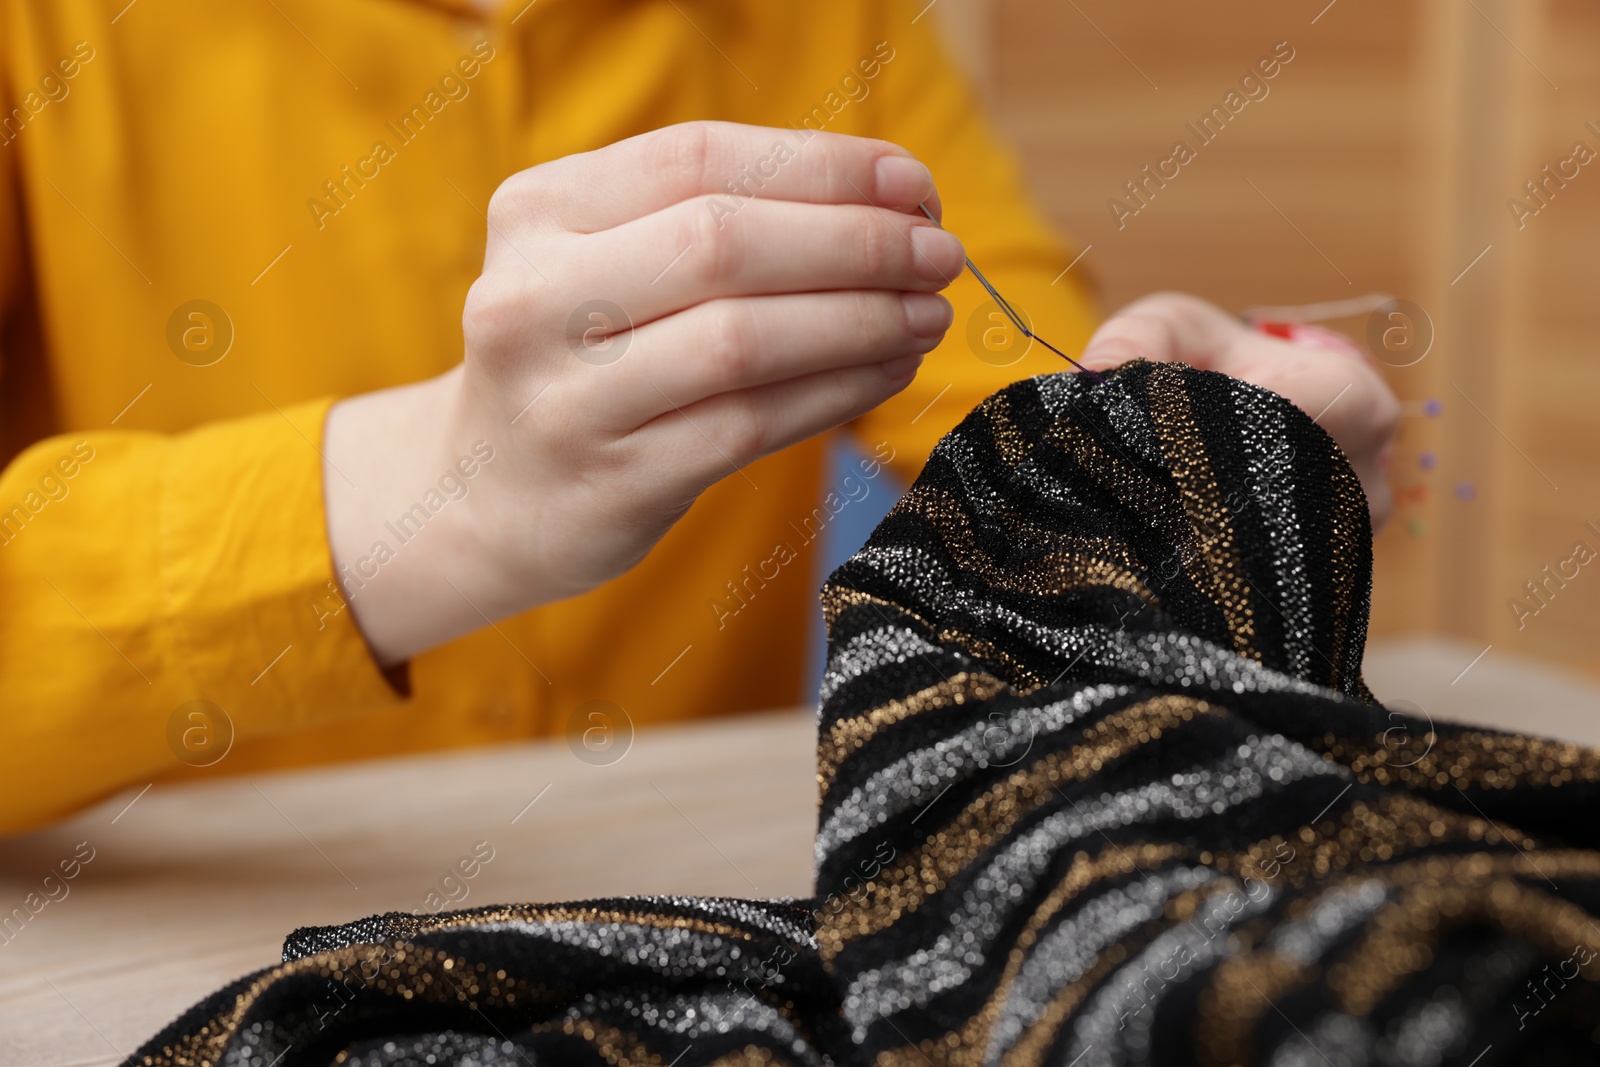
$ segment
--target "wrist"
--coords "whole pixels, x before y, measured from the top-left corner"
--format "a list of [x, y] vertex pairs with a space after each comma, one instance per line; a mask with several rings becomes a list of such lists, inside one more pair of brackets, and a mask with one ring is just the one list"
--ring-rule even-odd
[[386, 668], [524, 607], [499, 564], [501, 554], [483, 506], [496, 464], [505, 465], [503, 450], [464, 417], [460, 368], [422, 383], [352, 398], [331, 409], [325, 434], [325, 493], [330, 547], [339, 584], [377, 660]]

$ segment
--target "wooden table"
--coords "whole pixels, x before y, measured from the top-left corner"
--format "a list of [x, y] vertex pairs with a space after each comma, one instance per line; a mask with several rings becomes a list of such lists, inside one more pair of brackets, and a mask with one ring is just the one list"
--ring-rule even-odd
[[[560, 740], [178, 785], [158, 784], [140, 797], [133, 790], [48, 831], [0, 842], [0, 909], [18, 905], [80, 841], [96, 850], [60, 900], [48, 903], [8, 942], [0, 938], [0, 1063], [44, 1067], [113, 1064], [202, 996], [245, 972], [279, 961], [284, 935], [299, 925], [343, 922], [387, 910], [414, 910], [466, 888], [459, 906], [639, 893], [715, 894], [758, 897], [810, 894], [815, 810], [814, 718], [811, 712], [785, 711], [640, 732], [625, 757], [608, 767], [584, 764]], [[468, 882], [451, 882], [445, 875], [481, 841], [494, 855]]]

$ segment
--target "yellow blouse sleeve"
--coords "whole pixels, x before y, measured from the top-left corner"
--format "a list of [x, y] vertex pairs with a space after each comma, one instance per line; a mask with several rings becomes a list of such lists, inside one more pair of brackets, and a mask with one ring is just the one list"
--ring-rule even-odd
[[[377, 667], [347, 607], [335, 592], [323, 501], [321, 431], [329, 399], [168, 436], [96, 428], [51, 435], [22, 449], [0, 473], [0, 716], [0, 835], [32, 828], [127, 787], [140, 788], [160, 777], [217, 761], [233, 742], [394, 705], [401, 699]], [[0, 147], [0, 364], [16, 381], [39, 377], [16, 372], [29, 352], [6, 345], [26, 330], [23, 200], [15, 146]], [[9, 113], [8, 92], [0, 88], [0, 114]], [[10, 85], [0, 52], [0, 87]]]
[[[1025, 189], [1015, 157], [991, 129], [975, 94], [943, 47], [933, 25], [934, 11], [917, 18], [921, 5], [892, 0], [878, 6], [883, 24], [877, 36], [895, 51], [873, 88], [881, 125], [870, 133], [906, 147], [931, 167], [941, 195], [945, 226], [962, 238], [968, 254], [1005, 298], [1031, 321], [1033, 331], [1070, 355], [1077, 355], [1096, 326], [1096, 313], [1082, 274], [1083, 262], [1062, 274], [1080, 250], [1068, 246], [1045, 221]], [[908, 479], [916, 475], [934, 444], [985, 396], [1018, 379], [1068, 368], [1065, 362], [1036, 343], [1018, 358], [1029, 342], [1010, 327], [970, 272], [964, 272], [947, 291], [956, 315], [945, 341], [927, 356], [915, 381], [905, 391], [853, 423], [856, 435], [869, 451], [886, 440], [895, 452], [891, 466]]]
[[233, 740], [291, 730], [399, 702], [334, 589], [323, 507], [319, 433], [329, 400], [171, 435], [96, 431], [52, 437], [27, 448], [0, 475], [0, 685], [6, 690], [6, 744], [0, 747], [0, 833], [24, 830], [128, 786], [140, 786], [176, 769], [213, 763]]

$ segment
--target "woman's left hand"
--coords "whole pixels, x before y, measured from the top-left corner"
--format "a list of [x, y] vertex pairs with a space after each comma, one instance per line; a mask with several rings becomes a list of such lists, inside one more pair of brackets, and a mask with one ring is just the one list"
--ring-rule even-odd
[[1105, 370], [1130, 360], [1178, 361], [1238, 378], [1285, 396], [1317, 421], [1343, 450], [1365, 490], [1375, 534], [1392, 514], [1393, 498], [1386, 478], [1401, 407], [1373, 362], [1353, 344], [1291, 342], [1262, 333], [1214, 305], [1185, 293], [1157, 293], [1138, 299], [1111, 316], [1092, 337], [1079, 362], [1092, 370]]

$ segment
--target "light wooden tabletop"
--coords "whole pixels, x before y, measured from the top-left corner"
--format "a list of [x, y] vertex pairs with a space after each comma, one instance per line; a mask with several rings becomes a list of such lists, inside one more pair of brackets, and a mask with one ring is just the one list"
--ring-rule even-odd
[[[348, 921], [386, 910], [429, 910], [454, 895], [462, 906], [641, 893], [711, 894], [756, 897], [809, 895], [816, 794], [814, 716], [787, 711], [639, 732], [624, 758], [599, 767], [579, 760], [562, 740], [153, 788], [140, 796], [131, 791], [45, 832], [0, 842], [0, 912], [19, 904], [84, 841], [94, 855], [21, 929], [0, 940], [0, 1064], [85, 1067], [116, 1062], [194, 1002], [236, 976], [279, 961], [284, 936], [297, 926]], [[475, 877], [448, 876], [464, 857]]]

